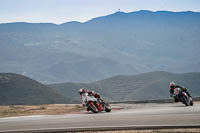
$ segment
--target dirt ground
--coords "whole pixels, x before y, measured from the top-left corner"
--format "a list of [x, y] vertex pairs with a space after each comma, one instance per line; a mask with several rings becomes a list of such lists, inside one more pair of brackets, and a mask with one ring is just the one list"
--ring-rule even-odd
[[5, 117], [23, 116], [32, 115], [49, 115], [60, 114], [71, 113], [75, 113], [84, 110], [84, 108], [80, 105], [61, 104], [60, 104], [51, 104], [47, 105], [18, 105], [4, 106], [0, 106], [0, 118]]

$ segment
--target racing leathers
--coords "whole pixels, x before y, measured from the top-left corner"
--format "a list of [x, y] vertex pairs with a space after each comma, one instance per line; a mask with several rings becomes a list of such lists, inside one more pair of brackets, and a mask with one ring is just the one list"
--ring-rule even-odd
[[174, 90], [175, 88], [179, 88], [183, 90], [185, 93], [186, 91], [186, 93], [190, 98], [191, 96], [187, 90], [188, 89], [182, 86], [176, 85], [175, 86], [171, 86], [170, 91], [169, 89], [170, 95], [170, 97], [174, 97], [174, 101], [177, 102], [178, 102], [178, 100], [174, 95]]
[[83, 103], [86, 102], [82, 99], [84, 99], [83, 94], [84, 96], [87, 92], [89, 94], [87, 95], [94, 96], [97, 100], [97, 102], [102, 103], [104, 103], [104, 101], [102, 97], [101, 98], [100, 94], [94, 91], [87, 90], [85, 89], [84, 93], [80, 94], [80, 98], [81, 96], [83, 106], [87, 103]]

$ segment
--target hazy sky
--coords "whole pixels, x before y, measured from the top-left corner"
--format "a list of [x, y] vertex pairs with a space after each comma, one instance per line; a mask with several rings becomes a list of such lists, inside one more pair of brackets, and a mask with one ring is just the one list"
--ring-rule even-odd
[[177, 11], [193, 11], [200, 12], [200, 0], [0, 0], [0, 23], [15, 22], [50, 22], [59, 24], [70, 21], [77, 21], [84, 22], [98, 16], [104, 16], [115, 12], [119, 9], [124, 12], [131, 12], [141, 10], [149, 10], [156, 11], [160, 10]]

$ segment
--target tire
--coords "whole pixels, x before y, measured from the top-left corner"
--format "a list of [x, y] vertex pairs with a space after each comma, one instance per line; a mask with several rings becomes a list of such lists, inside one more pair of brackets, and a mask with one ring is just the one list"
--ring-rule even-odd
[[183, 95], [182, 97], [181, 95], [181, 99], [182, 103], [186, 105], [187, 106], [189, 106], [189, 103], [187, 98]]
[[93, 104], [89, 103], [87, 105], [88, 109], [92, 111], [94, 113], [98, 113], [98, 109], [97, 108], [94, 104], [93, 102]]
[[190, 101], [190, 106], [193, 106], [194, 104], [192, 98], [190, 97], [189, 103]]
[[111, 107], [107, 102], [105, 105], [105, 111], [107, 112], [111, 112]]
[[190, 106], [193, 106], [194, 104], [192, 100], [190, 103]]

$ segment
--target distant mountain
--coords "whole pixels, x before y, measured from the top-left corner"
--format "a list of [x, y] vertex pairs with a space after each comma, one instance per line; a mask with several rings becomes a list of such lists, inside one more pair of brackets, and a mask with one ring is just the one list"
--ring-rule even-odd
[[143, 10], [128, 13], [121, 12], [117, 12], [106, 16], [98, 17], [84, 23], [76, 22], [70, 22], [59, 25], [48, 23], [16, 23], [0, 24], [0, 63], [1, 61], [0, 72], [11, 72], [25, 75], [31, 78], [44, 83], [73, 82], [91, 82], [118, 75], [130, 75], [154, 71], [185, 72], [200, 72], [200, 44], [200, 12], [177, 12], [159, 11], [155, 12]]
[[66, 98], [63, 96], [59, 94], [53, 89], [46, 86], [27, 77], [21, 75], [10, 73], [0, 73], [0, 105], [30, 105], [47, 104], [66, 103], [70, 103], [71, 101], [71, 99], [70, 98]]
[[156, 99], [169, 98], [169, 82], [173, 81], [180, 85], [184, 86], [188, 88], [190, 93], [194, 96], [200, 96], [200, 91], [199, 87], [200, 79], [200, 72], [187, 73], [181, 74], [170, 73], [161, 71], [152, 72], [135, 75], [121, 75], [90, 83], [67, 83], [44, 85], [25, 76], [11, 73], [0, 73], [0, 105], [27, 105], [48, 104], [71, 103], [80, 103], [80, 98], [78, 92], [79, 89], [84, 87], [99, 92], [105, 100], [110, 101], [115, 101], [138, 100], [143, 100]]
[[137, 100], [162, 99], [169, 98], [169, 82], [173, 81], [182, 86], [183, 86], [187, 87], [189, 92], [194, 96], [200, 96], [200, 89], [199, 85], [200, 81], [200, 72], [188, 73], [180, 74], [170, 73], [162, 71], [154, 71], [156, 72], [152, 72], [135, 75], [128, 75], [130, 76], [125, 75], [117, 76], [87, 84], [79, 83], [69, 83], [57, 84], [49, 85], [50, 87], [57, 88], [57, 89], [60, 93], [60, 94], [77, 99], [79, 98], [78, 91], [79, 89], [83, 87], [85, 88], [89, 88], [98, 92], [107, 100], [110, 101], [116, 101]]

